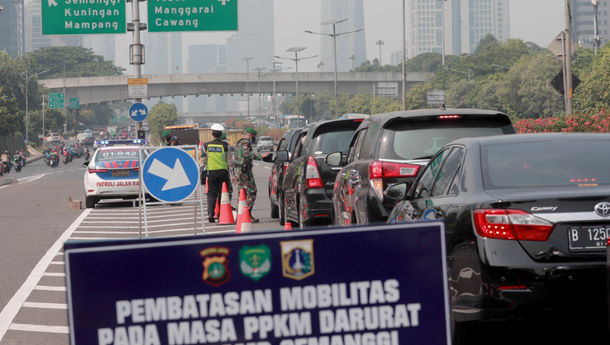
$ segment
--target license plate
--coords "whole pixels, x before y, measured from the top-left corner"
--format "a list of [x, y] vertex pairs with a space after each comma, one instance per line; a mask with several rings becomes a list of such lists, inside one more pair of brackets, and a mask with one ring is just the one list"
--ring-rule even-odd
[[606, 248], [607, 242], [610, 237], [610, 226], [602, 225], [597, 226], [594, 225], [590, 226], [568, 227], [569, 246], [571, 251], [590, 251], [605, 250]]
[[130, 170], [112, 170], [112, 176], [115, 177], [129, 177], [130, 175]]

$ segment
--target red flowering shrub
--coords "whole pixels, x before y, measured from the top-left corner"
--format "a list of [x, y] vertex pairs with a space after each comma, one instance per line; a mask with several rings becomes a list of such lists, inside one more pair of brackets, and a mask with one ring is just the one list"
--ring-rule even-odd
[[515, 130], [519, 133], [561, 132], [587, 132], [606, 133], [610, 132], [610, 114], [607, 114], [603, 108], [599, 113], [594, 115], [584, 114], [574, 114], [570, 116], [551, 117], [535, 119], [523, 119], [514, 123]]

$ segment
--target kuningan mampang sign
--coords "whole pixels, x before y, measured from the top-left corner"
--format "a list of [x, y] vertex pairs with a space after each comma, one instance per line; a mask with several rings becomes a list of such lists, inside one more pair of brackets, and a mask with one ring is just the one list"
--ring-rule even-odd
[[189, 237], [176, 239], [65, 244], [68, 301], [71, 345], [127, 345], [240, 344], [271, 345], [351, 345], [448, 344], [448, 303], [443, 222], [421, 223], [284, 232], [254, 233], [246, 235]]

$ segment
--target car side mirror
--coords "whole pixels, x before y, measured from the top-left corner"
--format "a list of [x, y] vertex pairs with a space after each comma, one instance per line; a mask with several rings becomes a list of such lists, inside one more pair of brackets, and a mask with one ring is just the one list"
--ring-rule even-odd
[[339, 150], [338, 152], [334, 152], [327, 155], [325, 160], [327, 164], [331, 167], [341, 167], [343, 162], [343, 156], [342, 154]]
[[277, 151], [275, 157], [275, 161], [287, 161], [289, 160], [289, 156], [288, 151]]
[[396, 203], [406, 198], [408, 190], [408, 185], [405, 181], [401, 183], [393, 184], [387, 187], [383, 193], [385, 198], [386, 198], [390, 201]]
[[87, 168], [90, 162], [91, 161], [86, 161], [84, 162], [83, 162], [82, 166], [86, 168]]

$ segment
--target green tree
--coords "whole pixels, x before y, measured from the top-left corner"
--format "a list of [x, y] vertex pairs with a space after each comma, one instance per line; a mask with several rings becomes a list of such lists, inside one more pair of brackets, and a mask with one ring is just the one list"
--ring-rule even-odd
[[420, 84], [415, 85], [409, 89], [406, 93], [406, 107], [411, 110], [415, 109], [430, 108], [427, 104], [427, 91], [432, 90], [434, 86], [430, 83], [426, 83]]
[[148, 122], [151, 133], [155, 134], [160, 135], [163, 130], [163, 127], [172, 125], [176, 124], [177, 120], [177, 107], [173, 104], [169, 104], [162, 102], [160, 102], [153, 106], [148, 116]]
[[607, 109], [610, 105], [610, 75], [608, 72], [610, 69], [610, 46], [606, 45], [601, 51], [601, 56], [599, 56], [589, 73], [585, 75], [581, 85], [575, 90], [574, 105], [574, 109], [581, 112], [596, 113], [603, 109]]
[[14, 98], [10, 98], [2, 93], [2, 87], [0, 87], [0, 135], [5, 135], [17, 132], [22, 132], [23, 128], [22, 115], [18, 108], [18, 104]]
[[48, 71], [43, 77], [50, 79], [54, 78], [73, 77], [106, 76], [121, 75], [125, 69], [115, 66], [113, 62], [105, 60], [102, 56], [97, 55], [90, 49], [82, 47], [45, 47], [27, 54], [26, 57], [36, 72]]

